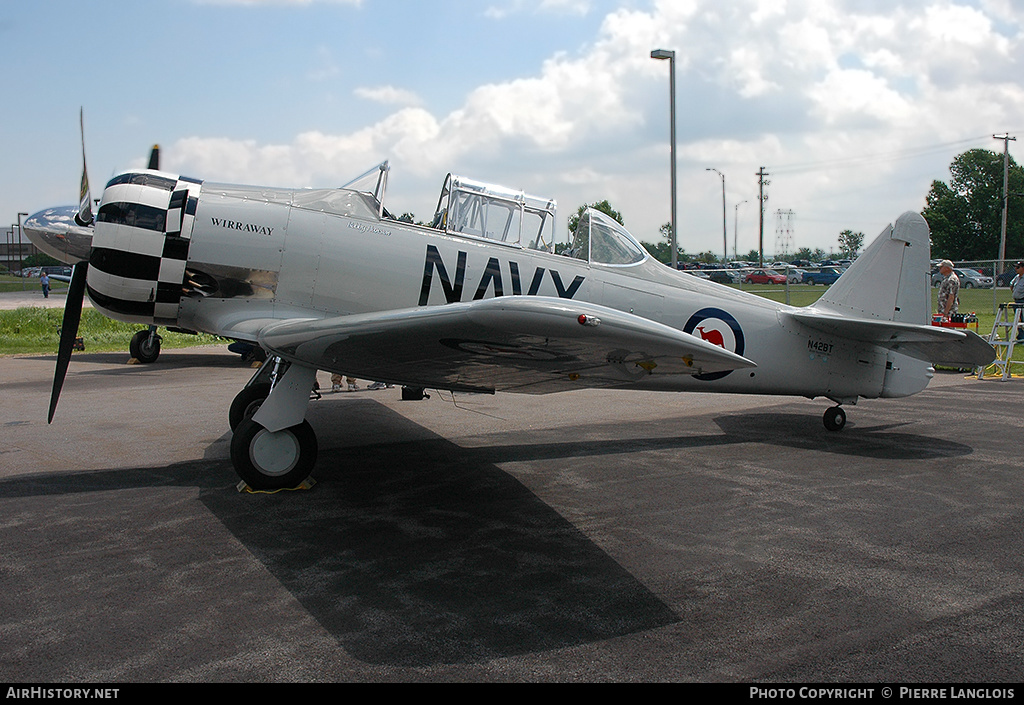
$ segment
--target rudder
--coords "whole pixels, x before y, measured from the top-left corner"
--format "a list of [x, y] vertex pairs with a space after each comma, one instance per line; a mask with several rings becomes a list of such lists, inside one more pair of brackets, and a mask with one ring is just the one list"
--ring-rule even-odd
[[863, 253], [811, 308], [822, 311], [878, 320], [925, 324], [930, 320], [929, 283], [930, 255], [930, 232], [926, 221], [919, 213], [907, 212], [898, 218], [895, 225], [887, 226]]

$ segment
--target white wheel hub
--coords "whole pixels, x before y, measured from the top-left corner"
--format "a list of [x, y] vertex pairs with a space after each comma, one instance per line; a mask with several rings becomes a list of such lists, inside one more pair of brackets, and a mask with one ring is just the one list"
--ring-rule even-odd
[[295, 467], [301, 455], [301, 450], [299, 442], [295, 435], [286, 429], [276, 432], [262, 430], [257, 433], [250, 444], [250, 457], [253, 463], [261, 473], [270, 476], [284, 475]]

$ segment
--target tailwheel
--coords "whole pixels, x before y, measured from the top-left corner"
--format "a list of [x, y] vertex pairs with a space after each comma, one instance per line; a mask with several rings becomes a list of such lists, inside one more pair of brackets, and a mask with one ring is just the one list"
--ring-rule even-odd
[[250, 418], [243, 418], [238, 425], [231, 440], [231, 459], [237, 474], [254, 490], [272, 490], [294, 488], [309, 476], [316, 461], [318, 445], [315, 433], [307, 421], [273, 433]]
[[141, 363], [148, 364], [155, 362], [160, 354], [161, 340], [160, 336], [156, 334], [155, 328], [137, 331], [130, 340], [129, 350], [130, 355]]
[[846, 413], [839, 405], [826, 410], [823, 417], [824, 426], [831, 431], [838, 431], [842, 430], [846, 423]]

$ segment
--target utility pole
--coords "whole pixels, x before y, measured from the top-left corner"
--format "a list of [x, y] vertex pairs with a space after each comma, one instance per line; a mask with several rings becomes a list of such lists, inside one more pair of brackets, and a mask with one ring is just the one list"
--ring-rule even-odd
[[763, 165], [756, 174], [759, 178], [759, 201], [760, 205], [759, 210], [759, 267], [764, 267], [763, 244], [764, 220], [764, 205], [767, 198], [763, 189], [771, 183], [764, 178], [769, 175], [765, 170]]
[[1003, 272], [1005, 267], [1005, 251], [1007, 227], [1008, 203], [1008, 144], [1011, 140], [1016, 141], [1016, 138], [1011, 136], [1007, 133], [1001, 136], [997, 135], [993, 135], [994, 139], [1004, 140], [1004, 165], [1002, 205], [1001, 234], [999, 254], [998, 272], [994, 277]]
[[723, 223], [723, 266], [728, 260], [727, 235], [727, 220], [725, 178], [724, 174], [716, 168], [706, 168], [706, 171], [713, 171], [719, 174], [721, 178], [722, 188], [722, 201]]
[[734, 249], [733, 247], [734, 255], [734, 260], [738, 260], [737, 245], [738, 219], [738, 210], [739, 206], [748, 202], [747, 200], [744, 200], [734, 205]]

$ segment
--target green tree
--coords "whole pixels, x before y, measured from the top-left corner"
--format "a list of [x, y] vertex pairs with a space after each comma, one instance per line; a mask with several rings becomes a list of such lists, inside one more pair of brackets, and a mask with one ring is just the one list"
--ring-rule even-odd
[[622, 216], [619, 212], [615, 211], [607, 199], [590, 204], [585, 204], [579, 207], [576, 213], [571, 216], [568, 220], [568, 232], [571, 239], [574, 234], [580, 218], [584, 212], [588, 207], [593, 208], [607, 215], [615, 220], [620, 224], [624, 224]]
[[[652, 243], [641, 240], [641, 245], [645, 248], [652, 257], [665, 264], [671, 265], [671, 223], [668, 222], [659, 227], [659, 231], [660, 239], [658, 243]], [[683, 248], [677, 248], [677, 261], [680, 262], [686, 261], [685, 253]]]
[[[937, 180], [932, 182], [923, 212], [931, 230], [933, 256], [959, 260], [994, 259], [998, 257], [1001, 234], [1003, 169], [1003, 155], [989, 150], [974, 148], [955, 157], [949, 168], [951, 176], [949, 183]], [[1010, 157], [1009, 162], [1009, 200], [1006, 253], [1008, 259], [1024, 255], [1024, 203], [1014, 195], [1024, 192], [1024, 170]]]
[[838, 241], [841, 254], [847, 259], [852, 259], [856, 257], [865, 240], [865, 235], [861, 232], [856, 232], [846, 229], [839, 234]]
[[61, 265], [60, 261], [44, 253], [36, 253], [25, 257], [23, 263], [23, 267], [52, 266]]

